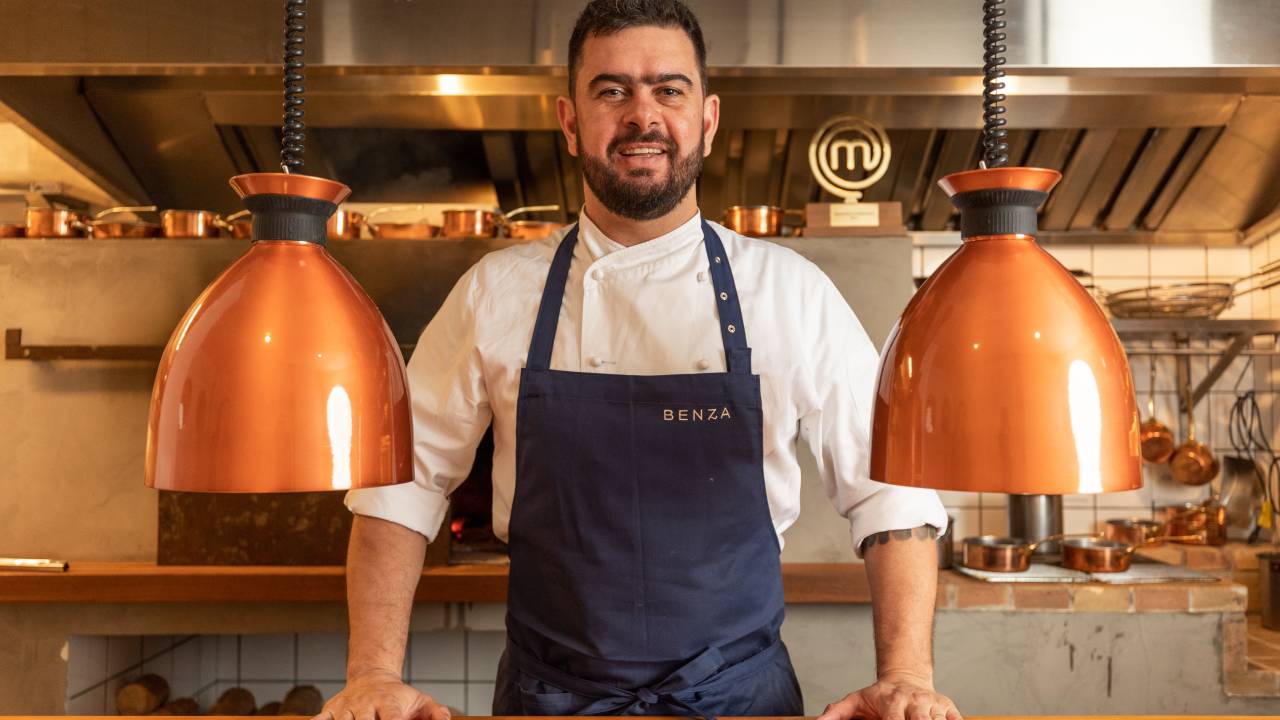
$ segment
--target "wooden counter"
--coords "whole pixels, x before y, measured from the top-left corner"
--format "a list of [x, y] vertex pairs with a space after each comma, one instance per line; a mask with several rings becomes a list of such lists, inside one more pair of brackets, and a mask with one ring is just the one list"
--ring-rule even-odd
[[[25, 571], [0, 571], [0, 603], [220, 603], [345, 602], [345, 568], [338, 566], [290, 567], [260, 566], [161, 566], [151, 563], [71, 562], [70, 570], [60, 573]], [[869, 603], [870, 595], [863, 564], [784, 563], [783, 576], [787, 603]], [[508, 566], [502, 563], [425, 568], [414, 599], [421, 603], [454, 602], [501, 603], [506, 601]]]
[[[0, 603], [345, 603], [345, 569], [340, 566], [164, 566], [150, 563], [72, 562], [68, 572], [0, 571]], [[1145, 612], [1243, 613], [1247, 599], [1245, 587], [1226, 580], [1202, 583], [1175, 582], [1132, 585], [1093, 583], [984, 583], [949, 570], [939, 573], [937, 609], [944, 611], [1048, 611], [1138, 613]], [[782, 570], [787, 604], [869, 604], [870, 593], [863, 563], [783, 563]], [[502, 603], [506, 601], [508, 564], [474, 564], [425, 568], [414, 598], [417, 603]]]

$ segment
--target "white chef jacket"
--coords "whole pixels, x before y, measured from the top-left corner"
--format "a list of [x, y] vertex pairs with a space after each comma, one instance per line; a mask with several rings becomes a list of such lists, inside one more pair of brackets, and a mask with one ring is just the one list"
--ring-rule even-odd
[[[814, 455], [828, 497], [850, 524], [855, 551], [866, 537], [881, 531], [931, 525], [943, 532], [947, 515], [935, 491], [886, 485], [869, 479], [870, 425], [878, 362], [877, 351], [839, 291], [818, 267], [790, 249], [712, 225], [725, 246], [737, 288], [754, 372], [760, 376], [763, 411], [763, 473], [772, 522], [780, 539], [800, 513], [801, 470], [797, 460], [797, 438], [803, 438]], [[422, 334], [407, 367], [413, 419], [415, 480], [401, 485], [349, 490], [344, 503], [354, 513], [390, 520], [433, 539], [447, 511], [448, 498], [469, 473], [479, 441], [492, 420], [494, 432], [493, 481], [493, 531], [505, 542], [515, 493], [516, 408], [520, 371], [526, 360], [538, 308], [553, 254], [567, 229], [546, 239], [489, 253], [463, 275]], [[725, 372], [725, 358], [699, 215], [663, 236], [627, 248], [607, 238], [583, 212], [557, 328], [550, 368], [578, 372], [642, 375]]]

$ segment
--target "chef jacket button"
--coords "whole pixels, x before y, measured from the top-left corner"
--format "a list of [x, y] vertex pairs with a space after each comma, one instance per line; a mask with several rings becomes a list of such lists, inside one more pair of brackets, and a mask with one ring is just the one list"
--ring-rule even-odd
[[710, 366], [709, 360], [704, 359], [699, 359], [696, 365], [699, 370], [707, 370]]
[[729, 324], [727, 327], [728, 332], [730, 333], [734, 333], [736, 332], [736, 328], [733, 324]]
[[599, 367], [605, 362], [601, 358], [597, 356], [592, 356], [589, 360], [590, 365], [594, 367]]
[[704, 272], [698, 272], [697, 275], [697, 281], [700, 282], [704, 282], [706, 279], [706, 273]]
[[604, 275], [603, 271], [599, 269], [596, 269], [592, 271], [591, 277], [597, 281], [601, 281]]

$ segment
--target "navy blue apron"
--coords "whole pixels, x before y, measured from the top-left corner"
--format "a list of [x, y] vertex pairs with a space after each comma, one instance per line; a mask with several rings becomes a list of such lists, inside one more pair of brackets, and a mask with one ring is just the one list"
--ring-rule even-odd
[[763, 426], [759, 376], [752, 375], [741, 310], [727, 256], [718, 236], [704, 220], [702, 227], [728, 371], [648, 377], [551, 370], [551, 354], [578, 231], [574, 227], [560, 243], [548, 274], [525, 367], [521, 374], [517, 407], [516, 480], [509, 539], [508, 647], [500, 663], [493, 707], [494, 715], [572, 715], [576, 714], [794, 716], [804, 714], [799, 687], [779, 633], [784, 614], [779, 547], [766, 498], [762, 461]]

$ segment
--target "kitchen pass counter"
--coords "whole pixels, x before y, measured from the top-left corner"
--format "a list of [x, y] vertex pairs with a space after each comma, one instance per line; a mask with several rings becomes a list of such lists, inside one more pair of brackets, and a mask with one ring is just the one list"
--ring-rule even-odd
[[[0, 603], [345, 603], [345, 572], [342, 566], [166, 566], [153, 563], [73, 562], [67, 572], [0, 571]], [[940, 611], [1001, 610], [1104, 612], [1242, 612], [1248, 596], [1244, 586], [1227, 580], [1204, 582], [1169, 582], [1128, 585], [1097, 583], [989, 583], [969, 578], [953, 570], [939, 573], [937, 607]], [[784, 563], [782, 567], [787, 604], [869, 604], [870, 591], [862, 563]], [[415, 596], [417, 603], [461, 602], [482, 603], [506, 602], [507, 564], [476, 564], [425, 568]]]
[[[1274, 716], [1260, 715], [966, 715], [964, 720], [1023, 720], [1032, 717], [1037, 720], [1241, 720], [1275, 720]], [[511, 720], [524, 719], [525, 715], [466, 716], [456, 715], [453, 720]], [[77, 717], [99, 717], [103, 720], [109, 719], [118, 720], [122, 719], [139, 720], [152, 715], [81, 715]], [[46, 715], [0, 715], [0, 720], [50, 720]], [[224, 715], [229, 720], [257, 720], [262, 715]], [[652, 715], [654, 720], [685, 720], [680, 717], [670, 717], [666, 719], [658, 715]], [[813, 720], [806, 717], [797, 717], [789, 720]], [[722, 720], [736, 720], [724, 715]], [[566, 717], [556, 720], [571, 720]]]

